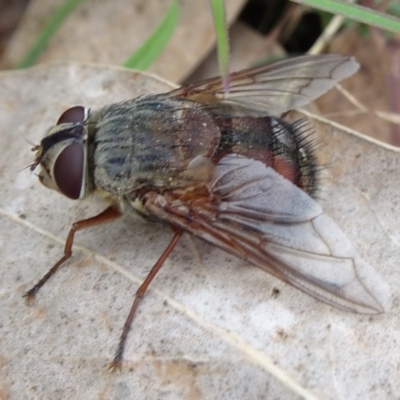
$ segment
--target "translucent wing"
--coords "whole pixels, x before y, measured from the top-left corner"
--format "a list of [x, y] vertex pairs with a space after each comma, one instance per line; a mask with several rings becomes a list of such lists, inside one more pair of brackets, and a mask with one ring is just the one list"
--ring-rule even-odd
[[217, 77], [206, 80], [190, 85], [182, 87], [167, 94], [167, 96], [182, 97], [207, 105], [211, 112], [228, 113], [232, 116], [259, 116], [278, 115], [289, 110], [303, 106], [322, 95], [334, 86], [336, 82], [348, 77], [357, 71], [359, 66], [354, 58], [331, 54], [332, 55], [303, 56], [278, 62], [268, 65], [241, 71], [230, 75], [230, 89], [229, 93], [224, 93], [221, 78]]
[[169, 191], [162, 194], [151, 192], [146, 194], [143, 200], [143, 204], [147, 212], [164, 221], [179, 227], [252, 263], [290, 284], [319, 299], [336, 307], [350, 311], [369, 314], [382, 313], [384, 309], [381, 299], [384, 295], [379, 284], [379, 276], [360, 257], [353, 248], [344, 234], [331, 219], [324, 214], [320, 206], [299, 188], [262, 163], [234, 154], [223, 157], [216, 166], [207, 191], [197, 194], [175, 191]]

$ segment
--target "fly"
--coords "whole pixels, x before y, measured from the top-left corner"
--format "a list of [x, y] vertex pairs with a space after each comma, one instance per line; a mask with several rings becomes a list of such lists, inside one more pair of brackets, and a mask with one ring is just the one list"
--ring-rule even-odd
[[348, 243], [344, 234], [313, 199], [317, 186], [315, 158], [310, 144], [306, 142], [302, 122], [288, 124], [279, 117], [286, 111], [303, 106], [329, 90], [336, 82], [353, 74], [359, 67], [353, 58], [335, 55], [303, 56], [231, 74], [229, 93], [224, 92], [221, 79], [217, 77], [182, 87], [167, 93], [144, 96], [106, 106], [99, 111], [77, 106], [65, 111], [54, 126], [34, 149], [36, 154], [31, 170], [40, 166], [39, 179], [46, 186], [74, 200], [83, 199], [90, 194], [104, 197], [109, 200], [109, 207], [99, 215], [73, 223], [67, 238], [63, 256], [25, 296], [31, 301], [43, 285], [71, 255], [74, 236], [77, 231], [114, 220], [126, 212], [137, 213], [150, 220], [170, 224], [174, 233], [172, 240], [135, 294], [133, 304], [125, 324], [111, 368], [120, 368], [127, 336], [137, 307], [147, 288], [185, 231], [242, 258], [312, 296], [340, 309], [367, 314], [382, 313], [383, 308], [373, 290], [360, 279], [359, 271], [362, 261]]

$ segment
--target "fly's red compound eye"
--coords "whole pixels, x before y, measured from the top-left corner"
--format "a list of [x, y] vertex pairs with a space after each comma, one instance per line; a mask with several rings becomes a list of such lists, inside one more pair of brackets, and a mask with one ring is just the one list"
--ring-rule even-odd
[[76, 123], [83, 122], [85, 119], [85, 108], [81, 106], [75, 106], [71, 108], [70, 108], [63, 113], [59, 118], [56, 125], [58, 125], [64, 123]]
[[70, 199], [79, 199], [83, 182], [84, 160], [84, 149], [82, 143], [75, 143], [66, 147], [59, 155], [54, 165], [53, 176], [54, 174], [54, 180], [60, 192]]

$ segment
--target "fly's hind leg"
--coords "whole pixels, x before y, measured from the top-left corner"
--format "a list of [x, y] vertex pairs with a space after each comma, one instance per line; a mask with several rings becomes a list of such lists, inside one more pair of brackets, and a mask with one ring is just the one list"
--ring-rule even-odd
[[134, 317], [135, 312], [140, 301], [143, 297], [148, 287], [151, 282], [163, 265], [169, 255], [172, 251], [175, 246], [178, 242], [183, 233], [183, 231], [174, 228], [175, 234], [172, 240], [161, 256], [156, 263], [152, 268], [150, 272], [138, 289], [135, 294], [133, 303], [129, 314], [124, 326], [120, 339], [117, 351], [113, 360], [109, 367], [110, 370], [120, 370], [122, 362], [123, 354], [124, 349], [128, 333]]
[[119, 210], [116, 206], [111, 206], [96, 216], [83, 220], [75, 222], [72, 226], [69, 232], [66, 242], [64, 250], [64, 255], [29, 291], [23, 296], [27, 299], [28, 303], [32, 303], [36, 294], [39, 290], [47, 281], [52, 275], [54, 275], [61, 265], [72, 256], [72, 249], [74, 238], [74, 236], [77, 231], [92, 227], [98, 225], [109, 222], [121, 216], [121, 212]]

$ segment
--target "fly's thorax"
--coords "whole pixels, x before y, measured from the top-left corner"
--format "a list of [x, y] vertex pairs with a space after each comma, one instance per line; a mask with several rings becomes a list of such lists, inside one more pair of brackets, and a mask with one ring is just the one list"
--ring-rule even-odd
[[269, 117], [254, 118], [250, 117], [217, 117], [215, 120], [221, 130], [221, 141], [216, 154], [217, 158], [222, 158], [225, 154], [235, 153], [259, 161], [272, 168], [284, 177], [301, 188], [310, 195], [315, 194], [317, 184], [316, 161], [312, 149], [311, 142], [306, 140], [306, 130], [304, 121], [299, 121], [293, 124], [289, 124], [279, 118]]
[[104, 109], [96, 126], [93, 141], [93, 173], [94, 185], [118, 197], [127, 195], [143, 187], [178, 187], [185, 184], [191, 179], [203, 179], [208, 175], [204, 170], [217, 148], [220, 138], [220, 132], [212, 117], [198, 104], [190, 101], [154, 95], [114, 104]]
[[91, 192], [93, 188], [90, 177], [89, 153], [90, 121], [90, 111], [80, 106], [76, 106], [65, 111], [60, 117], [56, 125], [50, 129], [39, 145], [35, 147], [36, 153], [35, 160], [31, 167], [33, 171], [38, 165], [40, 168], [38, 176], [42, 184], [49, 188], [57, 191], [71, 199], [81, 199]]

